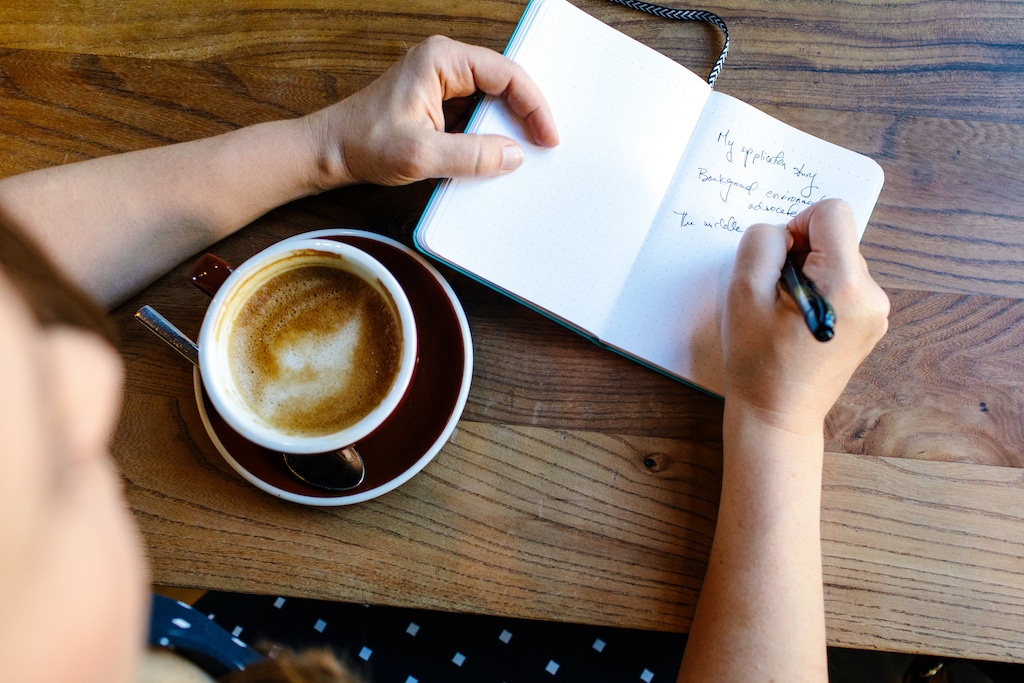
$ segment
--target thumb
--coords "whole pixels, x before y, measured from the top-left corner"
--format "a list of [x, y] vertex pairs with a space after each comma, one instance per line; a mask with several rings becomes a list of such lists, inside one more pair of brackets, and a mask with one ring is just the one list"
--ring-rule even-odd
[[430, 175], [434, 177], [484, 177], [500, 175], [511, 171], [521, 166], [524, 160], [524, 150], [518, 143], [507, 137], [494, 135], [458, 134], [437, 132], [431, 134], [436, 153], [432, 155], [435, 160], [436, 167]]

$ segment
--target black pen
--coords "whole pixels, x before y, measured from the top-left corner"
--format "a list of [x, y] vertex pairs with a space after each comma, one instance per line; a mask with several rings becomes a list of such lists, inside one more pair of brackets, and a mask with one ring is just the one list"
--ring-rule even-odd
[[788, 255], [782, 270], [780, 279], [786, 290], [792, 297], [800, 309], [810, 330], [817, 340], [823, 342], [831, 340], [834, 336], [835, 314], [833, 308], [823, 296], [817, 291], [813, 282], [806, 278], [794, 261], [792, 255]]

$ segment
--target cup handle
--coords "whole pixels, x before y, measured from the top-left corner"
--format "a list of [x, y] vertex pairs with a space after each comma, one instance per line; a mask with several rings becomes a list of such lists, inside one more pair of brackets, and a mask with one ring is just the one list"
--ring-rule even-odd
[[233, 270], [229, 264], [213, 254], [207, 253], [199, 258], [189, 273], [189, 278], [195, 286], [212, 298]]

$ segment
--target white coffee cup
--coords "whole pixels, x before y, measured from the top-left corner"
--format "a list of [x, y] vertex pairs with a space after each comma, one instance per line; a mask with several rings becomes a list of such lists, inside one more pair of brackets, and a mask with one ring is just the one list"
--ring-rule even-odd
[[417, 359], [416, 327], [410, 302], [394, 276], [372, 256], [350, 245], [327, 239], [307, 239], [281, 242], [253, 256], [230, 274], [213, 296], [203, 322], [199, 339], [200, 370], [204, 387], [217, 411], [234, 430], [259, 446], [289, 454], [325, 453], [353, 445], [379, 427], [400, 404], [411, 382]]

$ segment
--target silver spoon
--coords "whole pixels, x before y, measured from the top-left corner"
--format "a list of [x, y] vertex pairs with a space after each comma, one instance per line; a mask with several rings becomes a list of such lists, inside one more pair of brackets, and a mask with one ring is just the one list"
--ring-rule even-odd
[[[362, 459], [354, 446], [350, 446], [338, 451], [323, 454], [299, 455], [282, 454], [285, 465], [295, 477], [315, 487], [328, 491], [339, 492], [349, 490], [359, 485], [365, 477], [365, 467]], [[147, 305], [139, 309], [135, 315], [136, 319], [195, 366], [199, 368], [199, 351], [197, 345], [151, 306]]]

